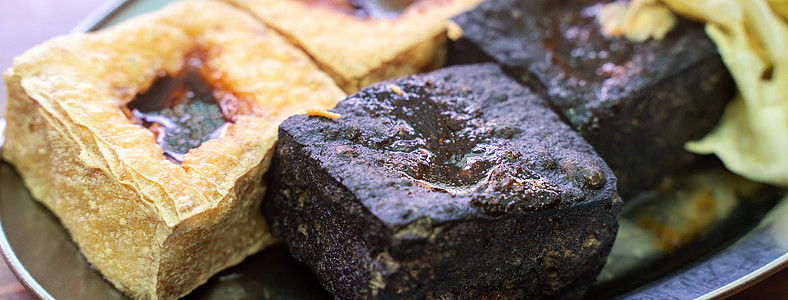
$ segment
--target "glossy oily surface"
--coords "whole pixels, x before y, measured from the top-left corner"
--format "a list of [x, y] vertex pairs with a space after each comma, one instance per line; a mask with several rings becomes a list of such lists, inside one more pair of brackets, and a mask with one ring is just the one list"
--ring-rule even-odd
[[546, 101], [510, 79], [494, 63], [451, 67], [374, 84], [343, 100], [332, 110], [343, 117], [332, 119], [295, 115], [281, 124], [263, 211], [273, 235], [283, 239], [295, 258], [309, 266], [332, 294], [340, 299], [383, 298], [467, 297], [472, 298], [496, 297], [505, 298], [564, 297], [576, 294], [592, 283], [604, 263], [617, 231], [616, 222], [622, 203], [615, 190], [613, 173], [585, 142], [549, 109]]
[[[2, 183], [0, 187], [0, 219], [4, 226], [5, 236], [3, 248], [7, 261], [17, 260], [10, 266], [19, 274], [27, 274], [26, 279], [20, 279], [38, 296], [45, 296], [47, 291], [62, 298], [101, 299], [112, 299], [114, 290], [101, 279], [84, 261], [77, 252], [70, 252], [63, 250], [73, 246], [62, 229], [51, 234], [44, 231], [36, 231], [46, 211], [27, 196], [22, 185], [14, 182], [16, 175], [8, 172], [8, 165], [3, 164], [0, 176]], [[714, 251], [707, 255], [702, 255], [689, 266], [678, 272], [665, 275], [646, 290], [636, 291], [629, 295], [633, 297], [647, 295], [726, 296], [745, 287], [785, 266], [788, 258], [783, 255], [787, 250], [788, 214], [783, 201], [781, 210], [773, 209], [769, 215], [756, 224], [748, 224], [757, 227], [749, 229], [744, 237], [731, 237], [736, 246], [723, 247], [722, 251]], [[217, 299], [246, 292], [258, 291], [250, 297], [264, 298], [272, 292], [252, 276], [242, 276], [229, 271], [211, 280], [209, 284], [198, 289], [201, 295], [188, 296], [194, 298], [206, 298], [210, 295]], [[137, 14], [159, 4], [152, 1], [132, 1], [110, 19], [109, 23], [116, 22], [126, 16]], [[32, 236], [48, 237], [56, 243], [44, 244], [26, 244], [25, 240]], [[298, 290], [310, 291], [321, 288], [318, 283], [312, 281], [313, 285], [294, 286]], [[311, 293], [304, 297], [327, 298], [327, 294]], [[282, 280], [293, 286], [295, 280], [288, 276], [282, 276]], [[97, 19], [87, 19], [84, 28], [96, 23]], [[258, 269], [243, 262], [242, 267], [251, 271]], [[59, 266], [72, 271], [67, 274], [53, 271], [60, 270]], [[51, 266], [36, 268], [36, 261], [44, 261], [40, 264]], [[60, 250], [43, 253], [48, 248]], [[104, 285], [98, 290], [90, 285]], [[245, 278], [244, 284], [238, 282], [239, 277]], [[649, 291], [662, 294], [643, 294]], [[265, 277], [271, 275], [259, 274], [257, 276]], [[219, 285], [226, 289], [214, 289]], [[65, 266], [67, 260], [73, 261]], [[682, 294], [669, 294], [677, 292]]]
[[[701, 25], [683, 19], [664, 39], [634, 43], [622, 38], [609, 38], [602, 35], [596, 18], [607, 0], [542, 1], [490, 0], [454, 18], [465, 34], [455, 42], [455, 48], [476, 49], [484, 55], [464, 55], [495, 61], [504, 66], [510, 74], [549, 100], [553, 108], [596, 149], [613, 170], [619, 183], [618, 192], [626, 200], [645, 189], [654, 187], [662, 177], [686, 169], [698, 157], [684, 150], [684, 143], [700, 138], [714, 126], [727, 102], [734, 95], [734, 85], [713, 44], [706, 36]], [[464, 54], [460, 52], [448, 54], [450, 58]]]

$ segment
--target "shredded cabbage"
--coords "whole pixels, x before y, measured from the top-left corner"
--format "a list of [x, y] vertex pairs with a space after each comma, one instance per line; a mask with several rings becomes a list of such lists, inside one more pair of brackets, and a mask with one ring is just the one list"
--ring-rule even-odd
[[[738, 93], [726, 108], [720, 121], [716, 128], [699, 141], [688, 142], [685, 146], [689, 151], [705, 154], [715, 154], [721, 159], [729, 170], [752, 180], [788, 187], [788, 23], [788, 0], [659, 0], [672, 11], [689, 19], [706, 23], [705, 31], [716, 45], [725, 64], [736, 82]], [[622, 35], [635, 41], [631, 36], [643, 38], [643, 33], [615, 32], [620, 29], [633, 30], [631, 24], [650, 21], [654, 30], [664, 30], [664, 24], [656, 23], [654, 17], [664, 12], [646, 14], [641, 12], [645, 7], [652, 11], [660, 11], [660, 4], [652, 0], [633, 0], [622, 8], [616, 6], [618, 2], [607, 5], [603, 11], [620, 17], [607, 19], [619, 20], [617, 24], [606, 25], [602, 19], [603, 33], [608, 30], [611, 35]], [[644, 21], [620, 21], [639, 17]]]
[[688, 18], [706, 22], [706, 32], [715, 43], [726, 65], [736, 82], [738, 94], [726, 108], [721, 120], [715, 129], [701, 140], [687, 143], [686, 148], [692, 152], [716, 154], [730, 170], [753, 180], [784, 186], [788, 186], [788, 27], [786, 21], [788, 14], [788, 0], [661, 0], [674, 11]]
[[602, 34], [606, 36], [622, 36], [634, 42], [642, 42], [652, 38], [660, 40], [675, 26], [677, 19], [675, 15], [666, 7], [661, 3], [656, 0], [634, 0], [630, 3], [620, 2], [614, 2], [603, 5], [596, 17], [597, 21], [600, 25]]

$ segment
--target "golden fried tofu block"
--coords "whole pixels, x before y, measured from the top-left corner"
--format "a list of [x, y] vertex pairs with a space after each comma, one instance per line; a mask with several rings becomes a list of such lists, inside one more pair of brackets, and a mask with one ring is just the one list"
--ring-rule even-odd
[[352, 93], [372, 83], [403, 75], [424, 72], [441, 66], [445, 62], [446, 48], [446, 26], [449, 18], [478, 4], [482, 0], [402, 0], [380, 1], [328, 0], [226, 0], [240, 7], [250, 10], [264, 22], [284, 35], [294, 44], [302, 48], [348, 93]]
[[[20, 55], [5, 75], [8, 90], [6, 143], [1, 156], [16, 167], [33, 196], [47, 206], [61, 221], [88, 261], [119, 289], [132, 297], [144, 299], [172, 299], [185, 295], [220, 270], [236, 264], [274, 241], [258, 209], [265, 189], [262, 178], [270, 163], [280, 121], [293, 114], [332, 107], [347, 95], [301, 51], [248, 14], [220, 1], [182, 2], [100, 32], [55, 38]], [[210, 136], [178, 157], [165, 155], [167, 147], [186, 141], [169, 128], [191, 120], [203, 127], [214, 126]], [[164, 97], [162, 111], [140, 112], [152, 103], [139, 103], [140, 94], [150, 94], [155, 89]], [[170, 113], [168, 120], [153, 120]]]

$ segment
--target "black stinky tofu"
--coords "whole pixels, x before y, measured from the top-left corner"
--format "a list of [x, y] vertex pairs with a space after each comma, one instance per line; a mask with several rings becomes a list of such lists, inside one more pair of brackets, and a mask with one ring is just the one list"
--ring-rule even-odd
[[594, 281], [614, 241], [621, 204], [613, 173], [585, 140], [559, 119], [543, 99], [503, 74], [495, 64], [454, 67], [373, 85], [340, 102], [333, 111], [342, 115], [339, 119], [301, 115], [291, 117], [280, 126], [279, 140], [271, 168], [269, 187], [262, 209], [273, 234], [283, 239], [293, 256], [310, 267], [330, 293], [341, 299], [384, 298], [410, 299], [467, 297], [527, 298], [572, 296]]
[[682, 20], [664, 39], [633, 43], [621, 38], [609, 38], [602, 36], [595, 18], [600, 8], [600, 1], [575, 0], [569, 1], [534, 0], [489, 0], [453, 19], [464, 31], [464, 36], [451, 46], [450, 61], [461, 62], [494, 60], [521, 82], [547, 97], [554, 109], [583, 136], [608, 163], [618, 178], [620, 195], [625, 198], [653, 185], [663, 176], [686, 167], [696, 156], [682, 149], [685, 142], [700, 138], [716, 124], [727, 102], [734, 95], [734, 84], [713, 44], [706, 36], [701, 25]]

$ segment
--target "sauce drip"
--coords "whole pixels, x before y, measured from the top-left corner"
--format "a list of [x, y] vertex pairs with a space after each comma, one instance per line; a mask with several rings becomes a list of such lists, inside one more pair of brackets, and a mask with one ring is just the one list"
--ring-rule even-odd
[[[148, 91], [138, 95], [134, 100], [127, 105], [127, 113], [132, 120], [154, 132], [157, 138], [157, 142], [162, 146], [165, 156], [177, 163], [181, 163], [186, 153], [190, 150], [198, 147], [207, 140], [222, 137], [232, 117], [230, 112], [219, 104], [217, 93], [213, 88], [200, 74], [202, 63], [198, 58], [190, 57], [187, 61], [185, 70], [176, 76], [162, 76], [155, 81]], [[236, 99], [227, 93], [222, 99], [230, 97]]]

